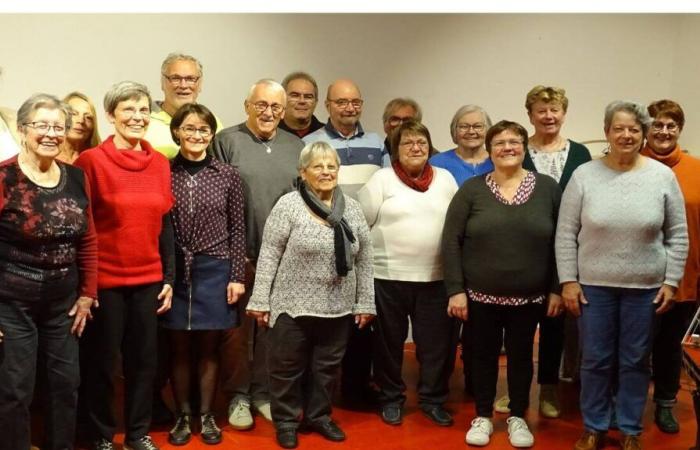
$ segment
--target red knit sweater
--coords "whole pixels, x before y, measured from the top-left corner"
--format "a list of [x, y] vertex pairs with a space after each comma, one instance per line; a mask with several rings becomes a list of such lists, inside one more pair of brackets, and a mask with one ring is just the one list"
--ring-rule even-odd
[[141, 151], [126, 149], [117, 149], [111, 136], [101, 144], [81, 153], [75, 164], [84, 170], [90, 183], [94, 221], [98, 237], [98, 288], [102, 289], [151, 283], [161, 281], [163, 277], [161, 260], [159, 252], [159, 236], [161, 232], [163, 215], [167, 213], [174, 203], [171, 187], [169, 163], [166, 158], [159, 153], [146, 141], [141, 141]]
[[695, 300], [700, 299], [700, 160], [682, 152], [678, 145], [674, 150], [666, 155], [661, 155], [654, 152], [648, 147], [642, 150], [642, 154], [663, 163], [671, 168], [676, 176], [684, 197], [688, 225], [689, 245], [689, 250], [684, 274], [675, 297], [682, 301]]

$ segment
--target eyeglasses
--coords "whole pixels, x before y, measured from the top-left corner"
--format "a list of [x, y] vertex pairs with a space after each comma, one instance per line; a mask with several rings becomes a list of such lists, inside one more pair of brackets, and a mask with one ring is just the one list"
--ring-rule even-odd
[[210, 128], [206, 127], [200, 128], [196, 128], [192, 126], [179, 127], [179, 129], [182, 130], [187, 137], [191, 137], [196, 135], [198, 132], [202, 138], [207, 138], [211, 136], [212, 132]]
[[316, 173], [322, 173], [324, 170], [330, 173], [335, 173], [339, 170], [338, 166], [332, 165], [326, 165], [319, 164], [312, 166], [306, 169]]
[[260, 114], [264, 113], [269, 107], [275, 116], [279, 114], [284, 110], [285, 106], [277, 103], [269, 104], [266, 102], [261, 101], [259, 102], [251, 103], [256, 112]]
[[654, 132], [662, 132], [665, 128], [668, 132], [672, 133], [675, 132], [679, 129], [679, 125], [674, 122], [665, 123], [661, 122], [653, 122], [651, 127]]
[[35, 130], [38, 134], [43, 135], [47, 135], [52, 128], [56, 136], [61, 136], [65, 135], [66, 129], [64, 125], [57, 124], [51, 125], [45, 122], [30, 122], [22, 124]]
[[413, 117], [408, 117], [390, 116], [387, 121], [391, 126], [395, 127], [402, 124], [407, 121], [412, 120], [413, 120]]
[[477, 123], [475, 124], [458, 124], [457, 127], [458, 131], [464, 133], [469, 131], [472, 130], [475, 132], [480, 133], [484, 131], [485, 129], [485, 124], [481, 123]]
[[363, 99], [337, 99], [333, 100], [329, 99], [327, 100], [333, 103], [340, 108], [345, 109], [350, 105], [354, 108], [358, 109], [362, 107], [363, 103]]
[[491, 147], [494, 148], [505, 148], [507, 145], [511, 147], [518, 147], [523, 145], [523, 141], [519, 140], [505, 140], [501, 141], [494, 141], [491, 143]]
[[163, 77], [167, 79], [172, 85], [176, 86], [181, 84], [184, 82], [185, 85], [191, 86], [197, 83], [201, 77], [195, 76], [189, 76], [183, 77], [178, 75], [174, 75], [170, 76], [163, 74]]
[[289, 101], [290, 100], [296, 102], [300, 101], [302, 99], [308, 102], [311, 102], [315, 100], [316, 96], [313, 94], [303, 94], [296, 92], [292, 92], [288, 94]]
[[411, 149], [416, 145], [420, 148], [427, 148], [429, 144], [428, 144], [427, 140], [419, 140], [415, 141], [404, 141], [399, 143], [399, 146], [405, 149]]

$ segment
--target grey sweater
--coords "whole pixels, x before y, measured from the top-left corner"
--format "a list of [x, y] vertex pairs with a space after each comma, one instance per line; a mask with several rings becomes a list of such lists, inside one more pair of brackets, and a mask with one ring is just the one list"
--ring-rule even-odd
[[344, 277], [339, 277], [336, 273], [333, 229], [315, 219], [304, 203], [299, 193], [295, 191], [284, 195], [275, 206], [270, 214], [264, 229], [263, 241], [258, 261], [254, 288], [247, 309], [255, 311], [270, 311], [270, 327], [283, 312], [291, 316], [339, 317], [350, 314], [376, 314], [374, 299], [372, 258], [372, 245], [367, 224], [358, 202], [345, 195], [346, 208], [344, 216], [356, 238], [352, 246], [355, 267]]
[[688, 247], [688, 238], [683, 197], [673, 172], [663, 164], [645, 157], [644, 165], [638, 169], [622, 172], [608, 168], [602, 160], [595, 160], [582, 165], [575, 171], [563, 195], [560, 210], [555, 245], [557, 265], [560, 282], [576, 281], [589, 285], [631, 288], [653, 288], [665, 284], [677, 286], [683, 274]]
[[293, 183], [298, 175], [297, 166], [300, 152], [305, 144], [299, 138], [283, 130], [278, 129], [274, 137], [270, 140], [263, 143], [248, 129], [244, 122], [235, 126], [227, 128], [216, 134], [209, 150], [216, 158], [237, 168], [242, 178], [245, 204], [246, 239], [247, 257], [253, 260], [257, 259], [262, 239], [263, 229], [268, 215], [279, 198], [292, 189]]

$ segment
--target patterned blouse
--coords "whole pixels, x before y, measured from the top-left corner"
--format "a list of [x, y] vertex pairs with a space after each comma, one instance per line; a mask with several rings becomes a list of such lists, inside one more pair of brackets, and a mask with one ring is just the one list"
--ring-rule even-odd
[[[493, 177], [493, 173], [486, 174], [485, 180], [487, 185], [490, 190], [500, 202], [509, 205], [521, 205], [527, 202], [534, 191], [536, 183], [536, 177], [533, 172], [528, 171], [527, 175], [523, 179], [517, 189], [515, 196], [509, 201], [503, 197], [499, 190], [499, 187]], [[535, 303], [542, 304], [545, 299], [545, 295], [538, 295], [526, 297], [502, 296], [491, 295], [478, 292], [471, 289], [467, 289], [469, 297], [472, 301], [491, 304], [510, 306], [517, 306]]]
[[230, 282], [245, 282], [245, 240], [244, 207], [241, 178], [237, 170], [208, 156], [205, 167], [190, 174], [187, 169], [188, 161], [179, 155], [172, 161], [172, 190], [177, 202], [171, 211], [177, 251], [184, 254], [185, 266], [185, 280], [189, 285], [192, 264], [195, 255], [201, 254], [231, 261]]
[[553, 152], [547, 152], [541, 151], [533, 147], [528, 147], [528, 151], [537, 171], [550, 176], [559, 182], [563, 173], [563, 170], [567, 160], [570, 148], [570, 141], [567, 139], [564, 148]]
[[48, 295], [54, 297], [75, 294], [95, 298], [97, 287], [97, 241], [88, 198], [88, 185], [82, 170], [59, 162], [60, 178], [56, 187], [42, 187], [32, 182], [21, 170], [16, 156], [0, 165], [0, 300], [14, 299], [29, 301]]

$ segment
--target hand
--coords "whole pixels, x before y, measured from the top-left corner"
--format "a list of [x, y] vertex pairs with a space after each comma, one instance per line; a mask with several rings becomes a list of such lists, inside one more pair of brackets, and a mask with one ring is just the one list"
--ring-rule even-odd
[[0, 344], [3, 340], [4, 334], [0, 331]]
[[234, 304], [238, 301], [241, 296], [245, 293], [245, 285], [242, 283], [229, 282], [227, 286], [227, 302], [229, 305]]
[[562, 297], [559, 295], [554, 293], [550, 293], [547, 298], [547, 314], [546, 312], [547, 317], [555, 317], [559, 315], [563, 312], [564, 308], [562, 301]]
[[466, 321], [468, 317], [467, 296], [466, 293], [462, 292], [462, 293], [455, 294], [449, 297], [447, 312], [448, 316], [457, 318], [463, 321]]
[[567, 310], [576, 317], [581, 316], [580, 304], [589, 304], [585, 298], [581, 287], [578, 282], [568, 282], [563, 284], [562, 289], [562, 299]]
[[75, 317], [71, 329], [71, 333], [81, 337], [88, 319], [92, 319], [92, 315], [90, 309], [93, 303], [93, 299], [85, 296], [81, 296], [76, 301], [68, 314], [71, 317]]
[[270, 315], [269, 311], [259, 311], [247, 310], [247, 315], [254, 318], [260, 327], [269, 327], [269, 319]]
[[671, 309], [674, 304], [676, 300], [674, 297], [675, 296], [676, 288], [667, 284], [663, 284], [659, 290], [653, 302], [655, 304], [662, 303], [656, 310], [656, 314], [662, 314]]
[[357, 324], [358, 328], [358, 329], [362, 329], [366, 326], [373, 320], [375, 316], [371, 314], [356, 314], [354, 318], [355, 324]]
[[157, 299], [161, 302], [161, 306], [156, 311], [158, 315], [162, 314], [168, 311], [171, 307], [173, 292], [172, 286], [168, 284], [164, 284], [161, 291], [158, 295]]

